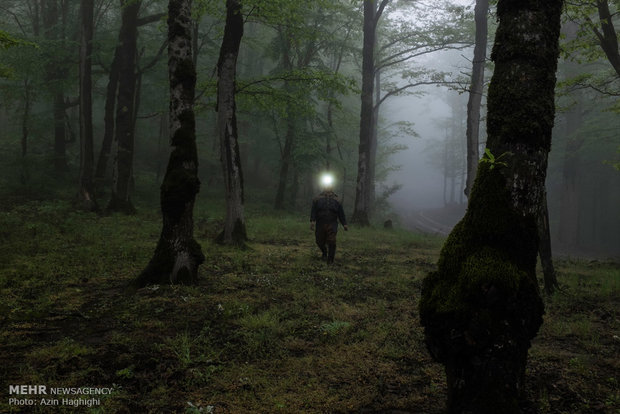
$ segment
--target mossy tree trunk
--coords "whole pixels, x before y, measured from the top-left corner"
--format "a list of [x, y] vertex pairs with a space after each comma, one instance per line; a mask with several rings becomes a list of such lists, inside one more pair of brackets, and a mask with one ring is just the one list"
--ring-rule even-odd
[[198, 161], [197, 157], [194, 110], [193, 110], [196, 76], [191, 47], [191, 0], [169, 0], [168, 43], [170, 94], [170, 134], [171, 152], [166, 172], [161, 188], [161, 207], [163, 219], [162, 231], [153, 257], [148, 265], [135, 282], [138, 288], [150, 284], [191, 284], [196, 282], [198, 266], [205, 260], [200, 246], [193, 236], [193, 209], [196, 195], [199, 191], [200, 183], [197, 174]]
[[244, 25], [241, 0], [227, 0], [226, 4], [227, 12], [226, 23], [217, 67], [218, 71], [217, 104], [218, 118], [218, 130], [220, 141], [220, 155], [224, 176], [227, 212], [223, 230], [217, 239], [219, 243], [230, 244], [243, 244], [247, 239], [244, 214], [244, 199], [243, 178], [239, 148], [235, 98], [237, 61]]
[[487, 146], [493, 156], [480, 163], [465, 217], [454, 228], [442, 250], [437, 269], [423, 281], [420, 315], [428, 348], [434, 358], [445, 365], [448, 385], [448, 413], [518, 413], [524, 387], [524, 376], [528, 349], [542, 322], [543, 307], [535, 272], [539, 245], [537, 220], [543, 203], [548, 152], [551, 144], [551, 132], [554, 120], [554, 92], [562, 0], [500, 0], [497, 9], [499, 23], [492, 55], [495, 68], [488, 95]]

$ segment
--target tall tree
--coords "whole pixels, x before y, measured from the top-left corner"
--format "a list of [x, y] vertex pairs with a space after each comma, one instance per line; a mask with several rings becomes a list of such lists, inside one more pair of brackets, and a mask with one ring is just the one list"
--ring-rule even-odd
[[116, 45], [114, 55], [109, 68], [108, 83], [107, 82], [104, 110], [104, 129], [102, 142], [95, 170], [95, 183], [97, 187], [97, 191], [101, 191], [105, 178], [114, 139], [114, 119], [118, 87], [121, 45]]
[[375, 68], [374, 53], [376, 42], [376, 30], [378, 22], [389, 0], [383, 0], [377, 5], [376, 0], [364, 0], [363, 40], [362, 59], [362, 79], [361, 102], [358, 168], [354, 209], [351, 222], [364, 226], [369, 226], [369, 214], [372, 192], [370, 187], [372, 183], [371, 173], [373, 121], [375, 115], [373, 101], [373, 96], [375, 77]]
[[470, 190], [473, 185], [479, 157], [479, 129], [482, 97], [484, 86], [484, 72], [485, 68], [488, 30], [487, 18], [489, 6], [489, 0], [476, 0], [474, 16], [475, 22], [475, 37], [474, 54], [472, 64], [472, 71], [467, 109], [467, 127], [466, 131], [467, 153], [467, 179], [465, 189], [465, 195], [469, 196]]
[[92, 53], [94, 5], [91, 0], [81, 0], [80, 6], [81, 22], [81, 31], [79, 69], [80, 92], [79, 97], [80, 103], [79, 108], [80, 130], [80, 179], [77, 200], [83, 209], [91, 211], [97, 209], [94, 193], [93, 182], [94, 153], [93, 144], [92, 94]]
[[218, 75], [217, 96], [217, 107], [218, 115], [217, 120], [220, 143], [220, 156], [224, 177], [226, 204], [226, 217], [223, 230], [217, 238], [219, 242], [226, 244], [243, 244], [247, 238], [245, 225], [243, 177], [239, 149], [235, 99], [236, 85], [236, 68], [240, 45], [243, 34], [244, 20], [242, 13], [242, 5], [240, 0], [226, 0], [226, 6], [227, 12], [226, 23], [217, 66]]
[[499, 0], [497, 11], [499, 22], [492, 55], [495, 67], [489, 90], [487, 127], [488, 135], [486, 155], [479, 165], [477, 177], [471, 192], [467, 213], [452, 231], [441, 252], [437, 271], [430, 273], [423, 283], [420, 314], [428, 348], [434, 358], [445, 365], [448, 385], [448, 413], [519, 413], [519, 401], [523, 394], [527, 351], [542, 322], [543, 307], [536, 276], [538, 245], [537, 222], [543, 203], [547, 162], [555, 111], [554, 98], [562, 0], [534, 1]]
[[136, 71], [138, 24], [138, 17], [142, 1], [126, 0], [121, 0], [122, 20], [119, 36], [120, 49], [119, 54], [119, 66], [118, 91], [115, 124], [115, 138], [117, 146], [114, 174], [114, 179], [111, 196], [107, 209], [111, 211], [121, 211], [131, 214], [136, 212], [130, 198], [133, 176], [134, 136], [134, 126], [137, 76]]
[[170, 0], [168, 19], [168, 57], [170, 92], [170, 136], [171, 152], [165, 176], [161, 188], [161, 208], [163, 219], [162, 231], [152, 259], [144, 270], [135, 281], [136, 286], [140, 287], [150, 283], [190, 284], [196, 282], [198, 267], [205, 259], [198, 242], [193, 238], [193, 210], [195, 199], [200, 187], [200, 182], [197, 175], [198, 161], [196, 143], [194, 104], [196, 73], [192, 53], [191, 0]]
[[69, 2], [54, 0], [41, 0], [40, 9], [43, 25], [43, 35], [49, 46], [45, 67], [47, 85], [52, 95], [53, 107], [54, 139], [54, 167], [56, 172], [66, 172], [68, 168], [66, 152], [66, 142], [67, 138], [66, 119], [65, 84], [68, 76], [67, 60], [64, 52], [66, 41], [66, 24]]
[[[166, 14], [156, 13], [145, 17], [131, 16], [137, 9], [128, 10], [124, 9], [129, 3], [124, 0], [120, 2], [121, 14], [121, 28], [119, 32], [118, 44], [115, 48], [112, 60], [109, 66], [104, 68], [108, 73], [108, 81], [106, 89], [104, 109], [104, 129], [101, 147], [97, 160], [94, 179], [98, 192], [101, 192], [105, 180], [113, 144], [115, 139], [119, 143], [118, 130], [115, 130], [115, 114], [118, 115], [117, 106], [117, 99], [121, 100], [124, 104], [131, 103], [132, 105], [121, 112], [121, 128], [124, 132], [123, 148], [133, 147], [133, 138], [135, 134], [135, 124], [137, 116], [142, 76], [144, 72], [155, 64], [165, 49], [164, 44], [160, 49], [155, 57], [143, 68], [138, 68], [137, 43], [138, 27], [160, 20]], [[132, 180], [131, 168], [121, 167], [122, 173], [129, 172], [129, 177], [116, 182], [113, 190], [117, 191], [118, 185]], [[133, 101], [129, 101], [129, 87], [134, 84]], [[122, 82], [124, 97], [119, 97], [119, 82]], [[121, 76], [121, 74], [129, 73], [130, 69], [136, 74], [132, 76]], [[125, 40], [125, 36], [136, 36], [136, 40]], [[132, 160], [128, 157], [120, 158], [124, 163]], [[134, 55], [133, 66], [130, 58], [132, 53]], [[136, 30], [132, 30], [130, 25], [136, 25]], [[122, 209], [122, 205], [112, 207]], [[118, 156], [115, 160], [117, 170]], [[129, 213], [134, 210], [132, 208], [128, 208]], [[139, 7], [140, 2], [136, 2], [136, 7]], [[124, 116], [131, 113], [131, 117]], [[120, 192], [125, 190], [121, 187]]]

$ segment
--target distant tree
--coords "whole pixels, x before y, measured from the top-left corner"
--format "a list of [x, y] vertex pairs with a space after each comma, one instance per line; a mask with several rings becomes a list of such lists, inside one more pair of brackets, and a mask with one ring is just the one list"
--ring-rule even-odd
[[130, 197], [133, 174], [134, 140], [134, 125], [136, 94], [136, 84], [137, 80], [136, 71], [138, 27], [138, 17], [142, 1], [126, 0], [121, 0], [122, 20], [119, 36], [118, 88], [115, 123], [115, 139], [117, 146], [117, 151], [114, 166], [114, 179], [110, 201], [106, 209], [113, 211], [119, 211], [131, 214], [136, 213]]
[[103, 137], [95, 170], [95, 184], [99, 193], [101, 191], [105, 180], [114, 137], [114, 116], [118, 86], [121, 45], [120, 44], [115, 47], [113, 59], [110, 65], [104, 105], [104, 128]]
[[[23, 108], [22, 122], [21, 151], [22, 160], [25, 160], [28, 150], [29, 125], [33, 91], [32, 81], [29, 76], [28, 72], [24, 67], [26, 63], [22, 61], [20, 67], [20, 73], [23, 77]], [[32, 46], [37, 47], [36, 44], [12, 36], [8, 33], [0, 30], [0, 50], [8, 49], [18, 46]], [[0, 63], [0, 79], [12, 79], [15, 75], [15, 67], [9, 64]], [[23, 163], [22, 182], [26, 181], [28, 175], [26, 163]]]
[[[306, 183], [305, 191], [314, 181], [310, 178], [318, 168], [323, 168], [326, 153], [323, 144], [327, 129], [322, 102], [332, 102], [332, 109], [338, 108], [336, 95], [348, 93], [352, 88], [352, 81], [331, 68], [326, 62], [334, 48], [342, 47], [338, 34], [343, 28], [344, 7], [339, 1], [323, 0], [303, 4], [295, 0], [284, 0], [272, 1], [255, 0], [243, 2], [246, 9], [255, 11], [247, 19], [255, 19], [260, 23], [263, 49], [259, 65], [255, 62], [241, 61], [241, 67], [248, 69], [249, 65], [261, 70], [271, 67], [268, 73], [254, 73], [250, 79], [244, 78], [239, 81], [238, 96], [242, 114], [253, 113], [254, 133], [246, 136], [249, 146], [253, 147], [251, 158], [267, 153], [259, 162], [275, 162], [276, 180], [275, 209], [284, 209], [294, 205], [301, 186]], [[257, 132], [261, 123], [265, 129], [269, 128], [269, 142]], [[351, 19], [347, 16], [345, 26], [349, 27]], [[257, 40], [249, 37], [248, 44]], [[242, 75], [248, 76], [247, 70]]]
[[93, 2], [89, 0], [81, 0], [80, 7], [81, 23], [79, 71], [80, 129], [80, 179], [77, 200], [81, 208], [91, 211], [98, 209], [94, 193], [93, 180], [94, 156], [93, 141], [92, 96], [92, 71], [93, 29], [94, 7]]
[[161, 188], [161, 208], [163, 219], [162, 231], [152, 259], [134, 283], [139, 287], [149, 284], [190, 284], [196, 282], [198, 266], [205, 260], [199, 243], [193, 238], [193, 209], [196, 195], [201, 187], [197, 174], [198, 161], [196, 144], [194, 102], [196, 75], [192, 53], [191, 0], [170, 0], [168, 19], [168, 56], [170, 91], [170, 142], [172, 150]]
[[66, 99], [65, 84], [69, 76], [69, 68], [70, 60], [66, 53], [67, 47], [67, 23], [70, 5], [69, 1], [47, 0], [41, 0], [39, 5], [36, 1], [35, 16], [33, 17], [34, 33], [37, 34], [41, 31], [40, 22], [42, 22], [43, 36], [46, 46], [44, 50], [46, 85], [52, 97], [52, 103], [54, 139], [54, 168], [57, 173], [65, 173], [68, 169], [66, 147], [70, 134], [67, 128], [66, 116], [66, 110], [69, 105]]
[[492, 55], [495, 67], [489, 90], [487, 126], [488, 135], [486, 155], [480, 162], [475, 183], [471, 191], [467, 213], [452, 231], [441, 252], [437, 271], [430, 273], [423, 282], [420, 314], [428, 348], [434, 358], [446, 366], [449, 413], [519, 413], [519, 400], [523, 397], [525, 369], [528, 349], [542, 322], [543, 307], [536, 276], [536, 266], [539, 242], [537, 221], [544, 201], [547, 158], [551, 145], [551, 133], [554, 121], [554, 92], [562, 0], [549, 0], [544, 2], [499, 0], [497, 11], [499, 22]]
[[130, 213], [134, 211], [130, 198], [131, 183], [133, 179], [133, 145], [135, 134], [135, 127], [140, 99], [141, 80], [144, 72], [155, 64], [165, 49], [164, 44], [152, 60], [143, 68], [139, 68], [137, 48], [138, 29], [142, 26], [155, 22], [166, 15], [162, 13], [156, 13], [140, 18], [141, 1], [134, 1], [120, 0], [121, 18], [121, 27], [111, 63], [105, 69], [108, 73], [108, 82], [106, 88], [103, 120], [104, 124], [103, 136], [95, 170], [94, 180], [98, 192], [102, 192], [114, 141], [117, 142], [117, 153], [114, 161], [115, 175], [115, 181], [112, 189], [113, 199], [108, 208], [112, 210], [126, 211]]
[[236, 87], [236, 72], [237, 60], [244, 27], [244, 18], [242, 14], [242, 3], [238, 0], [226, 0], [226, 6], [227, 12], [224, 32], [217, 69], [218, 80], [217, 89], [217, 108], [218, 116], [217, 120], [220, 143], [220, 156], [224, 177], [226, 204], [226, 217], [223, 230], [217, 238], [219, 242], [226, 244], [243, 244], [247, 238], [244, 213], [244, 194], [242, 169], [239, 149], [235, 99]]
[[[423, 85], [445, 85], [456, 82], [447, 80], [447, 74], [421, 68], [414, 68], [410, 63], [417, 58], [436, 51], [462, 48], [472, 44], [463, 32], [460, 20], [450, 8], [446, 8], [446, 16], [412, 28], [408, 24], [397, 23], [384, 17], [387, 28], [384, 32], [380, 26], [382, 16], [389, 15], [386, 11], [392, 2], [392, 10], [404, 13], [417, 13], [424, 14], [424, 5], [419, 2], [398, 2], [369, 0], [364, 2], [364, 40], [362, 52], [362, 100], [360, 118], [360, 138], [355, 206], [351, 221], [363, 226], [368, 225], [375, 197], [378, 124], [381, 105], [390, 97], [409, 93]], [[399, 80], [386, 81], [397, 76]]]
[[[139, 18], [142, 0], [121, 0], [121, 26], [119, 34], [119, 42], [110, 71], [110, 78], [107, 91], [107, 98], [111, 99], [116, 85], [116, 113], [114, 121], [114, 139], [117, 145], [117, 149], [114, 165], [113, 183], [110, 201], [107, 207], [108, 211], [117, 211], [132, 214], [136, 212], [131, 199], [131, 193], [133, 182], [133, 170], [135, 127], [139, 102], [141, 73], [138, 67], [138, 51], [137, 44], [139, 27], [158, 20], [164, 14], [156, 14], [146, 17]], [[106, 102], [106, 111], [104, 118], [108, 122], [102, 146], [101, 163], [100, 168], [104, 171], [110, 144], [110, 110], [114, 110], [112, 103]]]
[[[588, 0], [576, 2], [567, 0], [567, 18], [575, 24], [574, 35], [566, 45], [566, 50], [569, 55], [580, 61], [593, 62], [602, 58], [607, 60], [611, 67], [612, 72], [606, 76], [598, 76], [592, 73], [578, 77], [573, 81], [575, 85], [593, 89], [600, 93], [613, 96], [618, 96], [617, 83], [608, 81], [610, 78], [615, 79], [620, 78], [620, 49], [618, 39], [618, 33], [616, 27], [619, 23], [620, 4], [613, 0]], [[599, 47], [598, 53], [593, 49]]]
[[[566, 0], [566, 39], [563, 50], [570, 61], [564, 65], [566, 81], [563, 82], [573, 101], [566, 114], [566, 144], [562, 168], [562, 186], [560, 210], [559, 240], [564, 247], [572, 251], [583, 247], [585, 240], [583, 228], [595, 228], [594, 223], [585, 224], [584, 220], [595, 219], [598, 215], [586, 214], [587, 206], [584, 188], [580, 184], [593, 173], [592, 168], [585, 172], [587, 153], [592, 151], [602, 143], [599, 139], [595, 146], [594, 131], [586, 131], [588, 122], [587, 113], [605, 109], [615, 113], [620, 113], [620, 92], [618, 81], [620, 77], [620, 50], [618, 40], [618, 32], [620, 5], [617, 1], [607, 0], [596, 0], [576, 1]], [[598, 103], [592, 107], [588, 101]]]
[[473, 185], [478, 164], [479, 158], [479, 129], [482, 97], [484, 86], [484, 74], [486, 59], [487, 42], [488, 32], [488, 24], [487, 20], [488, 16], [489, 4], [489, 0], [476, 0], [475, 9], [475, 39], [474, 54], [472, 64], [472, 71], [467, 108], [467, 127], [466, 131], [467, 151], [467, 179], [465, 189], [465, 195], [469, 196], [470, 190]]

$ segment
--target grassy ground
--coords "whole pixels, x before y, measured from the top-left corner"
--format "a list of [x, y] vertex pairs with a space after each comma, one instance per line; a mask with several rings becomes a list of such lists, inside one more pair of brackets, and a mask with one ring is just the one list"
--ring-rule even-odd
[[[370, 413], [441, 413], [446, 396], [445, 378], [440, 365], [432, 362], [425, 348], [417, 314], [420, 280], [434, 267], [443, 239], [396, 230], [356, 229], [340, 233], [336, 265], [328, 267], [319, 259], [305, 215], [265, 215], [260, 208], [248, 209], [249, 250], [242, 251], [211, 243], [221, 226], [211, 209], [196, 212], [196, 234], [206, 256], [197, 287], [150, 286], [129, 295], [125, 287], [150, 260], [161, 226], [157, 212], [142, 208], [137, 216], [101, 216], [73, 212], [68, 203], [33, 201], [4, 207], [0, 213], [0, 378], [2, 394], [0, 412], [19, 412], [20, 408], [9, 404], [9, 384], [44, 384], [50, 387], [114, 387], [114, 392], [92, 408], [28, 406], [23, 412], [62, 412], [297, 413], [349, 412]], [[557, 264], [564, 291], [547, 301], [546, 320], [530, 352], [527, 392], [533, 411], [544, 413], [620, 413], [620, 264], [561, 261]]]

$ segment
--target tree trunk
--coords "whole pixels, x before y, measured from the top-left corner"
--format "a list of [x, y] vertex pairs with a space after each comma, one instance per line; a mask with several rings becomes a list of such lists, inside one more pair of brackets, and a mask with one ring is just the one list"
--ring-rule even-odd
[[141, 5], [141, 1], [121, 0], [122, 18], [119, 40], [121, 44], [119, 70], [118, 99], [116, 109], [116, 125], [115, 138], [117, 145], [117, 152], [115, 162], [114, 179], [110, 201], [107, 210], [135, 214], [135, 209], [130, 198], [133, 171], [134, 131], [133, 125], [135, 108], [135, 95], [137, 78], [136, 74], [138, 13]]
[[[59, 62], [57, 58], [53, 58], [48, 61], [45, 69], [47, 82], [53, 97], [52, 110], [53, 114], [54, 136], [54, 170], [58, 173], [65, 173], [68, 169], [66, 155], [65, 101], [64, 88], [62, 84], [66, 77], [65, 62]], [[44, 34], [45, 39], [49, 41], [60, 41], [64, 44], [63, 31], [59, 26], [61, 26], [60, 13], [58, 6], [57, 0], [44, 0], [41, 5]]]
[[106, 98], [104, 108], [104, 130], [101, 148], [98, 159], [95, 172], [95, 183], [98, 188], [97, 191], [101, 191], [106, 178], [106, 173], [112, 148], [114, 136], [114, 115], [117, 96], [121, 47], [120, 45], [115, 48], [114, 56], [110, 68], [109, 78], [106, 90]]
[[481, 104], [484, 86], [484, 71], [485, 67], [488, 31], [487, 26], [487, 18], [489, 6], [489, 0], [477, 0], [475, 7], [475, 23], [476, 29], [475, 38], [474, 55], [472, 65], [472, 75], [468, 102], [467, 107], [467, 127], [466, 131], [467, 151], [467, 181], [464, 192], [469, 197], [470, 190], [473, 185], [478, 164], [479, 158], [479, 131]]
[[286, 185], [288, 180], [288, 173], [292, 155], [292, 149], [295, 132], [295, 122], [293, 118], [293, 114], [289, 110], [287, 121], [287, 130], [285, 136], [285, 141], [281, 156], [281, 161], [279, 174], [278, 185], [276, 193], [275, 206], [274, 206], [276, 210], [283, 210], [285, 207], [284, 199], [285, 200]]
[[243, 178], [238, 139], [235, 94], [237, 61], [244, 25], [241, 0], [227, 0], [226, 4], [227, 12], [226, 23], [218, 63], [217, 109], [218, 115], [217, 119], [220, 142], [220, 155], [224, 176], [226, 203], [227, 212], [223, 230], [217, 238], [218, 242], [226, 244], [243, 244], [247, 239], [244, 214], [244, 199]]
[[374, 92], [375, 96], [375, 100], [373, 104], [372, 131], [370, 138], [370, 156], [369, 163], [368, 186], [370, 194], [369, 195], [369, 205], [368, 210], [370, 215], [373, 213], [376, 196], [376, 164], [378, 145], [378, 128], [380, 104], [379, 104], [381, 97], [381, 75], [378, 69], [375, 74], [375, 88]]
[[79, 115], [80, 125], [80, 186], [77, 197], [77, 201], [82, 209], [89, 211], [93, 211], [97, 209], [97, 205], [94, 197], [93, 178], [94, 155], [93, 150], [93, 131], [92, 108], [92, 51], [93, 29], [93, 2], [89, 0], [81, 0], [80, 6], [81, 20], [81, 33], [79, 69], [80, 95]]
[[295, 210], [297, 206], [297, 201], [299, 190], [299, 173], [298, 168], [293, 167], [293, 176], [292, 185], [290, 191], [289, 200], [289, 204], [293, 210]]
[[371, 148], [374, 112], [373, 96], [375, 76], [374, 53], [376, 34], [376, 0], [364, 0], [364, 9], [362, 64], [362, 79], [359, 146], [358, 167], [355, 202], [351, 222], [363, 226], [369, 226], [369, 215], [371, 191], [369, 187], [371, 170], [370, 166], [371, 160]]
[[196, 74], [192, 59], [191, 38], [191, 0], [169, 0], [168, 43], [170, 94], [170, 136], [171, 152], [167, 169], [161, 188], [161, 208], [163, 219], [162, 231], [153, 257], [147, 267], [134, 282], [138, 288], [149, 284], [169, 283], [174, 284], [192, 284], [196, 282], [198, 267], [205, 259], [198, 242], [193, 238], [193, 207], [200, 185], [197, 173], [198, 160], [197, 156], [194, 112], [193, 108], [195, 91]]
[[24, 110], [22, 118], [21, 154], [21, 162], [20, 181], [24, 186], [30, 181], [30, 171], [27, 157], [28, 149], [29, 125], [31, 105], [30, 88], [31, 90], [29, 79], [24, 79]]
[[543, 307], [536, 276], [536, 265], [539, 245], [537, 221], [544, 201], [547, 158], [551, 143], [551, 133], [554, 120], [554, 92], [562, 0], [548, 0], [544, 2], [500, 0], [497, 9], [499, 21], [492, 57], [495, 67], [488, 98], [487, 147], [496, 158], [480, 163], [465, 217], [454, 228], [443, 247], [436, 272], [432, 272], [423, 282], [420, 314], [428, 348], [434, 358], [445, 365], [448, 385], [448, 413], [493, 413], [518, 414], [520, 400], [523, 396], [525, 369], [528, 349], [542, 322]]
[[544, 288], [546, 296], [551, 296], [559, 286], [553, 263], [552, 254], [550, 231], [548, 207], [547, 206], [546, 191], [543, 200], [543, 205], [539, 215], [538, 228], [540, 241], [539, 248], [539, 253], [544, 280]]
[[66, 153], [66, 142], [67, 136], [66, 123], [65, 100], [63, 91], [57, 91], [54, 93], [53, 104], [54, 134], [54, 168], [57, 173], [65, 173], [68, 169]]
[[566, 128], [567, 142], [563, 160], [562, 173], [562, 184], [560, 218], [559, 235], [559, 240], [564, 247], [570, 250], [575, 249], [579, 247], [579, 238], [580, 216], [581, 206], [578, 182], [581, 167], [580, 156], [580, 151], [585, 142], [585, 136], [580, 130], [583, 121], [581, 104], [578, 103], [575, 107], [570, 110], [566, 115]]
[[25, 78], [24, 83], [24, 112], [22, 118], [22, 127], [21, 148], [21, 152], [22, 158], [26, 157], [28, 150], [28, 142], [29, 128], [28, 128], [30, 117], [30, 111], [31, 103], [30, 92], [31, 88], [29, 80]]
[[[296, 132], [296, 114], [289, 101], [286, 113], [286, 129], [284, 147], [280, 146], [280, 150], [281, 159], [274, 207], [277, 211], [285, 209], [285, 196], [289, 170], [292, 159], [294, 140]], [[282, 50], [282, 64], [284, 69], [288, 71], [292, 71], [294, 67], [293, 56], [293, 39], [288, 30], [284, 29], [278, 29]], [[288, 94], [292, 94], [293, 87], [289, 81], [284, 81], [284, 89]], [[299, 61], [296, 68], [301, 69], [305, 66]]]

